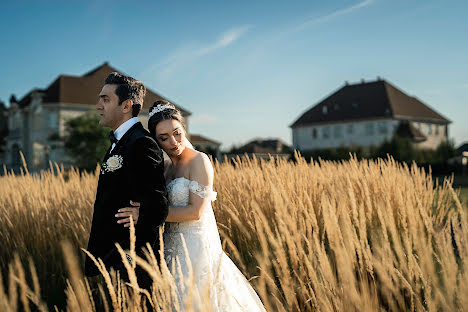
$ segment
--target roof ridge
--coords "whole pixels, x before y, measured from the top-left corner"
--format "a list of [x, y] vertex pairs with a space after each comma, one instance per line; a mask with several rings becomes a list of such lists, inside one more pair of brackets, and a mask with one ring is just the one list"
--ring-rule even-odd
[[104, 63], [89, 71], [82, 75], [81, 77], [85, 77], [93, 75], [95, 73], [104, 67], [107, 66], [110, 68], [114, 69], [116, 71], [121, 72], [109, 65], [109, 64], [106, 60]]

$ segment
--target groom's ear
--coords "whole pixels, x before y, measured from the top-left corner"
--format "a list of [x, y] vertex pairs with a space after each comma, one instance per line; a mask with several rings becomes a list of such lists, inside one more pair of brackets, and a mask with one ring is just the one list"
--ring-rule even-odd
[[128, 99], [124, 101], [123, 101], [121, 105], [122, 106], [122, 110], [125, 114], [130, 112], [130, 113], [132, 112], [133, 100], [129, 99]]

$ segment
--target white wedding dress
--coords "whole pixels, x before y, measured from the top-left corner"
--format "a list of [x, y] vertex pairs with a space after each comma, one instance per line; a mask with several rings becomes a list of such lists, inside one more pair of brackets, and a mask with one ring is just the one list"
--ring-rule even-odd
[[[256, 293], [244, 276], [228, 256], [223, 252], [214, 214], [210, 201], [209, 205], [205, 207], [200, 220], [176, 223], [166, 222], [164, 234], [164, 246], [165, 260], [175, 279], [179, 304], [182, 311], [189, 292], [195, 293], [195, 297], [191, 299], [196, 311], [204, 311], [197, 298], [209, 306], [212, 311], [223, 312], [247, 311], [252, 312], [265, 310], [261, 301]], [[216, 193], [210, 188], [193, 181], [182, 177], [172, 180], [168, 185], [169, 205], [184, 206], [189, 203], [189, 191], [203, 198], [216, 199]], [[208, 297], [210, 302], [205, 302]], [[193, 281], [189, 277], [193, 275]]]

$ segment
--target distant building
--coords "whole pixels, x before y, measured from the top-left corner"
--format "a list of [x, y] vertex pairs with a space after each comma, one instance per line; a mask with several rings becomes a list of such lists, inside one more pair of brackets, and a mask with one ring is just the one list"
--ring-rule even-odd
[[468, 143], [464, 143], [457, 148], [458, 155], [449, 159], [448, 163], [452, 165], [459, 164], [457, 165], [462, 165], [462, 171], [463, 175], [467, 175], [468, 173]]
[[464, 143], [458, 147], [457, 150], [460, 153], [464, 152], [468, 152], [468, 143]]
[[[24, 155], [29, 169], [36, 170], [48, 167], [49, 160], [53, 162], [62, 163], [67, 166], [72, 164], [72, 160], [66, 155], [63, 144], [58, 138], [63, 138], [66, 131], [65, 127], [66, 121], [85, 113], [96, 110], [95, 105], [98, 100], [98, 95], [104, 83], [105, 79], [111, 72], [118, 71], [106, 62], [102, 65], [81, 76], [60, 75], [45, 89], [33, 89], [18, 101], [13, 95], [10, 101], [10, 106], [8, 110], [8, 135], [6, 139], [6, 150], [4, 161], [8, 168], [17, 169], [21, 166], [20, 150]], [[147, 124], [148, 108], [157, 100], [164, 99], [162, 96], [147, 88], [144, 106], [139, 118], [146, 128]], [[182, 112], [188, 130], [188, 117], [192, 114], [174, 103]]]
[[190, 134], [189, 139], [194, 148], [207, 154], [211, 155], [216, 159], [221, 160], [221, 156], [220, 149], [221, 143], [218, 142], [203, 136], [195, 134]]
[[257, 158], [269, 158], [270, 156], [288, 158], [291, 152], [291, 147], [286, 144], [278, 139], [255, 139], [240, 147], [235, 148], [229, 153], [228, 158], [239, 156], [247, 155], [250, 157], [254, 156]]
[[379, 79], [372, 82], [363, 82], [351, 85], [347, 84], [305, 112], [290, 126], [292, 130], [293, 148], [301, 150], [312, 150], [355, 146], [364, 147], [377, 146], [392, 139], [394, 134], [411, 139], [415, 147], [420, 148], [435, 149], [441, 143], [448, 140], [448, 125], [452, 122], [416, 98], [406, 94], [384, 80]]
[[3, 166], [4, 164], [2, 161], [4, 158], [6, 150], [6, 138], [8, 134], [8, 110], [4, 103], [0, 100], [0, 165]]

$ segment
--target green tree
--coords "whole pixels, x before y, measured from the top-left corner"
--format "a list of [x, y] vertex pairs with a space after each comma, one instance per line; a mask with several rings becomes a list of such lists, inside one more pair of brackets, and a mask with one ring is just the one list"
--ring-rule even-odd
[[99, 120], [98, 116], [95, 114], [85, 114], [78, 117], [71, 119], [66, 122], [67, 135], [64, 137], [65, 149], [70, 156], [74, 158], [75, 164], [78, 168], [88, 170], [94, 170], [96, 166], [102, 159], [109, 145], [108, 137], [109, 129], [103, 127], [98, 124]]
[[412, 145], [410, 140], [407, 138], [402, 138], [396, 135], [389, 141], [387, 141], [380, 145], [373, 154], [374, 154], [374, 158], [386, 158], [388, 154], [392, 156], [395, 160], [407, 162], [411, 162], [416, 159], [417, 153], [415, 149]]
[[451, 158], [458, 155], [458, 153], [454, 143], [452, 140], [448, 140], [443, 142], [439, 145], [435, 151], [435, 157], [434, 161], [437, 162], [446, 162]]

